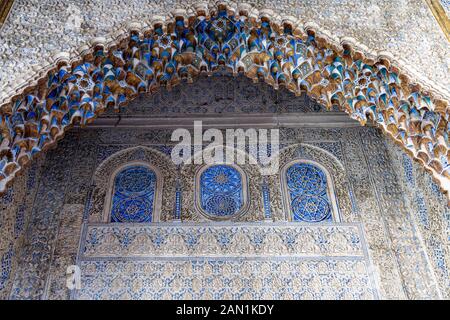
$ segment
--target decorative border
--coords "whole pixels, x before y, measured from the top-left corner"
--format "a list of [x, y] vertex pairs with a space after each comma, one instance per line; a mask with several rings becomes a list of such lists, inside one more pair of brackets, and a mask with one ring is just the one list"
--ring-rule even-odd
[[[138, 264], [141, 271], [146, 270], [142, 275], [146, 280], [162, 269], [152, 269], [155, 264], [168, 265], [192, 264], [197, 266], [205, 263], [220, 264], [235, 263], [237, 268], [233, 271], [239, 279], [246, 269], [241, 270], [242, 263], [279, 265], [292, 262], [298, 266], [303, 263], [333, 263], [337, 261], [345, 265], [346, 262], [353, 263], [360, 261], [365, 265], [364, 274], [367, 280], [367, 288], [373, 294], [372, 298], [380, 299], [380, 290], [369, 254], [362, 223], [323, 223], [311, 224], [299, 222], [294, 223], [284, 222], [279, 223], [255, 222], [249, 223], [211, 222], [209, 223], [188, 223], [178, 224], [170, 223], [122, 224], [115, 226], [104, 224], [91, 224], [83, 226], [84, 232], [78, 254], [77, 262], [82, 268], [82, 282], [87, 280], [86, 285], [92, 284], [93, 277], [98, 270], [92, 269], [93, 265], [109, 266], [101, 271], [102, 276], [116, 278], [118, 270], [126, 266], [132, 268]], [[184, 240], [189, 242], [191, 232], [204, 236], [214, 234], [222, 236], [227, 231], [231, 231], [233, 235], [239, 234], [250, 240], [252, 231], [261, 234], [261, 230], [265, 230], [264, 235], [272, 240], [271, 236], [278, 232], [278, 237], [300, 236], [304, 234], [315, 234], [318, 238], [312, 237], [300, 241], [302, 245], [306, 245], [303, 249], [295, 247], [292, 251], [285, 251], [278, 249], [276, 241], [269, 241], [268, 252], [249, 249], [243, 240], [236, 240], [237, 247], [232, 249], [232, 243], [226, 245], [220, 250], [193, 250], [202, 254], [198, 255], [188, 250], [184, 253], [176, 250], [181, 247], [179, 241], [175, 241], [175, 246], [171, 250], [160, 253], [151, 251], [142, 240], [142, 236], [156, 235], [160, 238], [167, 234], [184, 236]], [[138, 241], [139, 251], [134, 251], [112, 246], [105, 247], [106, 251], [99, 251], [99, 254], [86, 254], [86, 245], [89, 241], [90, 230], [96, 229], [106, 231], [106, 235], [123, 236], [134, 243]], [[331, 236], [349, 231], [353, 236], [348, 235], [351, 243], [356, 237], [360, 241], [351, 248], [335, 248], [333, 241], [327, 242], [320, 251], [309, 250], [314, 247], [315, 242], [323, 243], [317, 232], [321, 235], [323, 231]], [[177, 277], [180, 271], [189, 282], [181, 281], [181, 288], [188, 290], [190, 281], [198, 277], [194, 274], [184, 274], [182, 269], [163, 270], [165, 277]], [[276, 279], [282, 269], [275, 267], [277, 271], [264, 274], [269, 279]], [[71, 299], [78, 299], [83, 298], [82, 292], [71, 291]], [[134, 290], [129, 282], [124, 282], [120, 287], [124, 290]], [[118, 299], [113, 295], [109, 295], [109, 289], [98, 288], [111, 299]], [[200, 246], [204, 243], [209, 244], [208, 238], [202, 241], [196, 242], [192, 246]], [[220, 279], [227, 279], [227, 274], [221, 274]], [[169, 244], [162, 240], [162, 246]], [[153, 290], [151, 286], [144, 290]], [[161, 299], [153, 295], [152, 299]], [[100, 236], [96, 241], [102, 241]], [[128, 255], [123, 255], [123, 249]], [[207, 275], [202, 270], [201, 275]], [[344, 269], [336, 272], [345, 272]], [[295, 269], [289, 269], [296, 273]], [[133, 297], [137, 299], [143, 297]], [[342, 232], [333, 232], [337, 230]]]
[[[293, 257], [297, 256], [318, 258], [332, 256], [366, 257], [366, 245], [360, 223], [334, 223], [324, 222], [316, 223], [292, 222], [235, 222], [226, 221], [219, 223], [215, 222], [197, 223], [186, 222], [181, 224], [171, 222], [149, 223], [125, 223], [115, 224], [91, 223], [86, 226], [86, 235], [79, 253], [82, 260], [115, 258], [136, 260], [153, 258], [158, 259], [162, 258], [223, 257], [281, 257], [285, 256]], [[260, 250], [251, 251], [247, 242], [251, 237], [252, 230], [259, 235], [269, 236], [270, 241], [266, 243], [270, 251], [265, 252]], [[324, 232], [332, 238], [349, 231], [358, 233], [358, 237], [350, 237], [347, 242], [357, 241], [349, 248], [342, 247], [343, 241], [336, 243], [328, 241], [323, 241]], [[207, 237], [216, 232], [216, 236], [223, 236], [226, 231], [239, 240], [235, 242], [236, 248], [229, 247], [233, 241], [223, 244], [221, 248], [213, 248], [213, 240]], [[293, 245], [290, 251], [277, 248], [277, 241], [270, 236], [275, 231], [279, 232], [283, 237], [278, 239]], [[297, 232], [299, 236], [309, 236], [301, 239], [301, 244], [307, 247], [299, 247], [292, 243], [292, 238], [283, 239], [287, 232]], [[144, 236], [157, 236], [157, 241], [160, 246], [170, 246], [156, 251], [150, 249], [151, 242], [145, 241]], [[179, 250], [186, 246], [185, 241], [191, 241], [191, 233], [203, 238], [192, 242], [192, 248], [183, 253]], [[202, 246], [202, 242], [210, 247], [196, 250], [195, 247]], [[122, 240], [126, 238], [126, 247], [118, 245]], [[106, 240], [102, 248], [101, 238]], [[314, 247], [314, 242], [318, 243], [321, 247]], [[171, 239], [163, 238], [166, 233]], [[113, 240], [108, 236], [114, 236]], [[319, 235], [313, 232], [319, 232]]]

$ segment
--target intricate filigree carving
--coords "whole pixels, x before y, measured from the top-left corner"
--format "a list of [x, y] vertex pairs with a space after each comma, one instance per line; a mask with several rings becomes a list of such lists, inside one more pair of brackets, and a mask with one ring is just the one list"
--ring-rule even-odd
[[[250, 164], [249, 156], [246, 152], [245, 157], [245, 164], [239, 165], [239, 170], [242, 170], [241, 177], [243, 183], [248, 185], [247, 189], [244, 185], [242, 192], [243, 201], [242, 205], [242, 210], [238, 210], [237, 214], [231, 216], [231, 219], [237, 221], [258, 221], [264, 219], [264, 212], [261, 191], [261, 184], [262, 180], [259, 165]], [[205, 221], [204, 215], [200, 214], [198, 207], [196, 204], [197, 200], [196, 190], [199, 190], [199, 186], [194, 185], [199, 183], [199, 177], [198, 175], [199, 165], [191, 164], [186, 164], [182, 166], [180, 173], [180, 179], [183, 187], [182, 206], [182, 220], [191, 221]], [[192, 163], [196, 162], [196, 158], [202, 156], [199, 154], [194, 155]], [[247, 176], [253, 178], [247, 180]]]
[[288, 256], [318, 255], [331, 256], [346, 255], [364, 257], [364, 239], [362, 239], [357, 225], [353, 224], [346, 225], [334, 224], [325, 225], [313, 224], [294, 224], [274, 223], [276, 224], [204, 225], [194, 225], [188, 224], [174, 225], [162, 224], [147, 226], [95, 225], [89, 226], [82, 251], [84, 257], [132, 257], [175, 256], [185, 257], [219, 255], [225, 257], [246, 257], [261, 256], [270, 257], [283, 255]]
[[332, 220], [331, 214], [332, 210], [327, 193], [327, 178], [325, 174], [320, 168], [308, 163], [297, 163], [289, 165], [285, 173], [286, 187], [289, 193], [291, 214], [294, 221], [301, 221], [314, 222]]
[[[89, 220], [92, 222], [99, 221], [105, 221], [109, 215], [108, 209], [111, 207], [107, 205], [108, 197], [111, 192], [111, 185], [109, 182], [115, 170], [134, 161], [139, 161], [143, 163], [147, 163], [161, 172], [161, 176], [160, 181], [156, 183], [157, 188], [162, 188], [161, 193], [164, 194], [161, 201], [161, 208], [155, 207], [162, 212], [157, 212], [161, 221], [171, 220], [174, 206], [175, 186], [175, 177], [173, 174], [177, 169], [169, 157], [159, 151], [146, 147], [135, 147], [123, 150], [112, 155], [102, 162], [96, 171], [94, 177], [94, 186], [91, 204], [89, 211], [90, 215]], [[158, 194], [158, 189], [155, 193]]]
[[111, 222], [151, 222], [154, 211], [155, 203], [155, 195], [157, 179], [154, 171], [144, 166], [135, 165], [124, 168], [117, 174], [114, 180], [114, 187], [111, 208]]
[[[250, 223], [235, 225], [216, 225], [164, 224], [148, 226], [98, 225], [89, 227], [80, 258], [83, 275], [82, 289], [78, 298], [85, 299], [105, 298], [114, 299], [128, 296], [133, 299], [151, 298], [156, 299], [175, 297], [179, 299], [196, 298], [253, 298], [264, 297], [297, 299], [301, 298], [368, 299], [376, 297], [377, 293], [369, 271], [370, 266], [361, 227], [357, 224], [323, 225]], [[127, 285], [123, 280], [133, 278], [133, 285]], [[118, 257], [126, 258], [128, 262], [117, 260]], [[322, 259], [311, 258], [320, 254]], [[108, 281], [110, 277], [118, 280]], [[164, 255], [164, 263], [160, 258]]]
[[214, 299], [218, 300], [229, 299], [306, 299], [310, 300], [325, 299], [373, 299], [377, 297], [376, 290], [371, 282], [368, 261], [356, 259], [329, 259], [325, 261], [320, 259], [279, 259], [263, 260], [250, 259], [222, 260], [218, 258], [186, 260], [173, 259], [145, 261], [85, 261], [81, 263], [82, 275], [82, 289], [77, 296], [78, 299], [158, 299]]
[[216, 218], [229, 218], [238, 213], [243, 207], [247, 200], [244, 196], [244, 188], [246, 188], [246, 184], [240, 172], [232, 166], [228, 165], [214, 165], [206, 168], [197, 174], [199, 179], [198, 186], [198, 194], [196, 195], [199, 199], [199, 208], [206, 213], [206, 214]]

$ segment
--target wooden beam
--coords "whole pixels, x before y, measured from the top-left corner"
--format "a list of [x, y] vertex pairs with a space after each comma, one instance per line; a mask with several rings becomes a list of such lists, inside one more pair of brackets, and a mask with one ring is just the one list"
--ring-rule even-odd
[[10, 12], [14, 2], [14, 0], [0, 0], [0, 28], [2, 27], [6, 20]]
[[433, 14], [439, 24], [447, 39], [450, 43], [450, 20], [440, 2], [440, 0], [425, 0]]
[[94, 129], [104, 127], [141, 128], [161, 129], [192, 128], [195, 121], [202, 121], [203, 128], [216, 128], [220, 129], [229, 128], [273, 128], [278, 127], [301, 128], [344, 128], [361, 127], [360, 123], [352, 119], [345, 112], [326, 112], [322, 113], [301, 113], [279, 114], [262, 114], [212, 115], [198, 115], [194, 114], [177, 117], [121, 117], [119, 121], [118, 116], [106, 117], [103, 116], [95, 119], [93, 123], [85, 127], [88, 129]]

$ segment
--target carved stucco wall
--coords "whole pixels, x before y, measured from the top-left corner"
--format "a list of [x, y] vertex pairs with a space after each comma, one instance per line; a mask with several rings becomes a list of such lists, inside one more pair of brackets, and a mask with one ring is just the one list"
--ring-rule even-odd
[[23, 245], [27, 238], [25, 234], [31, 219], [34, 202], [39, 183], [39, 178], [42, 165], [45, 161], [45, 155], [38, 158], [36, 162], [26, 169], [17, 181], [0, 200], [0, 228], [1, 232], [0, 243], [1, 278], [0, 283], [0, 299], [6, 299], [8, 297], [15, 271], [17, 268], [17, 259]]
[[[16, 0], [12, 10], [0, 33], [0, 87], [5, 92], [15, 88], [41, 68], [51, 63], [53, 53], [64, 51], [74, 54], [78, 47], [89, 42], [93, 37], [107, 36], [132, 20], [146, 21], [156, 15], [165, 16], [178, 7], [188, 8], [199, 1], [108, 1], [104, 0], [60, 1]], [[379, 51], [387, 50], [408, 63], [408, 69], [416, 70], [444, 88], [450, 89], [449, 67], [450, 45], [424, 0], [371, 1], [357, 1], [353, 0], [341, 1], [259, 1], [249, 1], [250, 5], [259, 10], [268, 8], [283, 16], [290, 15], [300, 19], [304, 23], [313, 21], [336, 37], [352, 37], [372, 50]], [[215, 6], [217, 1], [205, 1], [208, 5]]]
[[429, 262], [433, 267], [435, 271], [435, 275], [442, 286], [447, 297], [450, 291], [450, 278], [448, 267], [450, 264], [450, 209], [445, 202], [442, 194], [436, 185], [417, 163], [413, 162], [409, 157], [400, 151], [399, 147], [388, 141], [386, 142], [394, 167], [395, 167], [402, 182], [400, 185], [412, 218], [415, 222], [418, 235], [422, 244], [426, 247], [428, 254]]
[[[306, 143], [324, 148], [331, 152], [345, 165], [346, 173], [345, 181], [348, 185], [349, 208], [352, 212], [347, 221], [362, 221], [371, 257], [375, 266], [374, 271], [379, 282], [381, 297], [386, 298], [436, 298], [440, 296], [436, 283], [440, 283], [440, 290], [443, 297], [448, 297], [448, 286], [442, 272], [447, 272], [448, 256], [444, 248], [442, 262], [433, 263], [434, 243], [428, 243], [428, 247], [421, 242], [422, 236], [416, 222], [413, 211], [409, 210], [402, 191], [401, 182], [383, 138], [376, 129], [366, 128], [351, 129], [286, 129], [282, 131], [284, 142]], [[3, 297], [18, 298], [68, 298], [69, 294], [65, 286], [65, 270], [68, 265], [75, 263], [83, 215], [87, 213], [85, 200], [91, 189], [91, 178], [98, 164], [112, 153], [128, 148], [132, 145], [152, 145], [156, 149], [165, 147], [160, 143], [170, 138], [170, 131], [152, 131], [120, 129], [72, 131], [65, 139], [63, 145], [47, 154], [48, 165], [44, 165], [37, 196], [40, 201], [36, 201], [24, 244], [20, 253], [12, 273], [13, 287], [10, 293], [5, 293]], [[435, 202], [431, 195], [424, 195], [424, 201], [433, 201], [426, 205], [432, 207]], [[273, 204], [275, 213], [280, 210], [274, 200]], [[362, 136], [372, 142], [362, 144]], [[63, 155], [60, 151], [62, 147], [67, 152]], [[122, 137], [119, 141], [116, 134]]]
[[[320, 161], [333, 175], [341, 214], [346, 222], [361, 222], [374, 268], [373, 272], [382, 298], [449, 298], [448, 270], [449, 260], [449, 213], [443, 198], [427, 173], [415, 164], [407, 165], [409, 158], [389, 142], [377, 129], [365, 127], [350, 128], [283, 128], [280, 133], [281, 143], [285, 146], [292, 146], [285, 160], [295, 157]], [[118, 128], [73, 129], [59, 144], [57, 148], [48, 152], [20, 176], [8, 193], [2, 198], [1, 225], [3, 236], [0, 251], [2, 261], [10, 261], [7, 278], [0, 292], [2, 298], [54, 299], [69, 298], [69, 293], [65, 286], [65, 269], [76, 262], [83, 218], [88, 218], [95, 194], [94, 176], [101, 171], [101, 164], [113, 159], [124, 150], [141, 146], [153, 149], [159, 154], [168, 154], [171, 130], [128, 129]], [[193, 101], [214, 97], [195, 107], [183, 110], [188, 114], [215, 113], [225, 101], [257, 108], [252, 112], [262, 112], [275, 105], [283, 110], [324, 112], [320, 107], [304, 97], [296, 97], [283, 91], [275, 94], [272, 89], [261, 90], [256, 103], [254, 94], [259, 90], [244, 90], [247, 86], [245, 81], [235, 81], [228, 91], [220, 86], [211, 91], [192, 91], [190, 86], [182, 86], [178, 95], [186, 98], [186, 92], [191, 92]], [[138, 100], [127, 109], [141, 114], [145, 110], [158, 110], [152, 114], [168, 112], [160, 106], [177, 106], [177, 100], [163, 92], [159, 96]], [[271, 189], [274, 217], [282, 215], [282, 204], [276, 187]], [[425, 210], [430, 225], [421, 223]], [[209, 80], [198, 82], [199, 89], [208, 85]], [[88, 263], [85, 268], [92, 270], [93, 265]], [[277, 185], [276, 177], [271, 185]], [[184, 104], [182, 97], [178, 103]], [[166, 98], [173, 102], [165, 103]]]
[[[366, 123], [367, 117], [377, 119], [377, 123], [393, 137], [404, 145], [408, 152], [412, 152], [417, 159], [424, 163], [425, 167], [433, 172], [435, 179], [440, 180], [440, 185], [444, 191], [448, 189], [448, 180], [446, 177], [446, 172], [448, 161], [446, 154], [448, 148], [446, 130], [448, 123], [442, 116], [447, 117], [447, 115], [434, 113], [437, 111], [441, 114], [448, 102], [439, 99], [442, 94], [435, 92], [438, 100], [414, 93], [417, 90], [422, 91], [421, 87], [415, 85], [411, 86], [403, 86], [406, 82], [408, 78], [402, 78], [402, 74], [397, 75], [398, 71], [394, 65], [390, 66], [393, 72], [391, 75], [384, 64], [389, 63], [385, 58], [400, 65], [404, 65], [404, 63], [393, 58], [389, 53], [383, 52], [372, 52], [363, 45], [358, 45], [354, 40], [347, 38], [338, 38], [330, 36], [326, 31], [318, 31], [326, 41], [326, 46], [330, 46], [334, 49], [330, 51], [323, 48], [319, 49], [319, 52], [315, 53], [317, 48], [311, 43], [307, 51], [301, 50], [303, 58], [308, 51], [315, 57], [321, 59], [338, 59], [333, 62], [333, 66], [326, 64], [321, 67], [322, 62], [316, 61], [318, 65], [309, 69], [309, 63], [303, 64], [301, 68], [307, 68], [303, 71], [319, 68], [319, 69], [308, 76], [315, 82], [319, 81], [318, 76], [318, 70], [322, 70], [321, 76], [322, 80], [307, 91], [315, 98], [320, 91], [319, 101], [329, 106], [339, 100], [339, 105], [352, 115], [351, 117], [359, 120], [362, 124]], [[138, 78], [141, 79], [139, 75], [128, 74], [126, 82], [121, 82], [116, 79], [113, 91], [109, 91], [110, 83], [104, 88], [106, 92], [94, 97], [90, 97], [83, 95], [82, 102], [82, 109], [89, 108], [89, 110], [74, 110], [78, 107], [77, 103], [72, 104], [72, 98], [66, 99], [65, 94], [57, 98], [66, 101], [70, 101], [70, 105], [69, 110], [64, 110], [66, 104], [60, 104], [53, 99], [53, 95], [60, 90], [71, 90], [75, 88], [72, 82], [78, 79], [80, 85], [83, 86], [89, 83], [82, 91], [89, 95], [86, 91], [92, 90], [93, 81], [80, 80], [83, 73], [83, 77], [90, 76], [86, 73], [95, 72], [101, 70], [88, 68], [90, 70], [86, 70], [87, 64], [76, 68], [70, 72], [77, 73], [77, 77], [70, 77], [64, 80], [68, 76], [66, 68], [62, 66], [58, 76], [53, 77], [53, 73], [48, 74], [49, 78], [48, 86], [54, 87], [63, 80], [64, 84], [63, 87], [47, 88], [50, 92], [46, 91], [43, 87], [36, 88], [35, 95], [31, 94], [25, 97], [21, 97], [18, 101], [2, 106], [3, 141], [2, 142], [3, 158], [2, 163], [2, 186], [6, 186], [14, 177], [14, 174], [21, 168], [21, 164], [26, 163], [34, 153], [46, 148], [50, 143], [55, 143], [54, 139], [62, 134], [64, 129], [71, 123], [81, 117], [80, 121], [83, 123], [88, 122], [94, 118], [96, 114], [101, 112], [103, 108], [103, 104], [96, 99], [106, 99], [108, 106], [113, 99], [120, 104], [133, 97], [132, 92], [144, 90], [148, 86], [143, 82], [139, 82]], [[236, 8], [243, 16], [239, 18], [252, 20], [259, 15], [262, 20], [271, 17], [280, 24], [280, 16], [270, 9], [266, 9], [259, 11], [248, 4], [243, 7], [235, 8], [229, 6], [230, 12], [226, 12], [224, 5], [218, 5], [219, 15], [225, 14], [233, 21], [239, 17], [234, 18], [230, 15]], [[296, 76], [300, 69], [294, 69], [291, 75], [287, 74], [279, 74], [265, 75], [265, 81], [273, 84], [275, 88], [280, 84], [284, 82], [285, 76], [294, 81], [289, 84], [290, 90], [294, 90], [299, 94], [303, 82]], [[277, 48], [280, 43], [286, 43], [287, 47], [284, 48], [284, 59], [280, 60], [283, 70], [291, 69], [291, 62], [289, 62], [292, 46], [287, 44], [292, 42], [286, 42], [290, 30], [294, 27], [293, 22], [288, 22], [285, 26], [286, 35], [281, 36], [284, 40], [276, 38], [276, 43], [268, 42], [269, 47], [273, 45]], [[252, 52], [252, 54], [241, 58], [244, 65], [250, 67], [250, 69], [244, 67], [246, 74], [256, 81], [255, 72], [259, 73], [264, 69], [257, 69], [262, 67], [259, 54], [255, 56]], [[161, 80], [163, 85], [170, 77], [170, 86], [168, 82], [166, 86], [170, 87], [179, 81], [180, 79], [172, 74], [173, 68], [169, 64], [174, 63], [178, 65], [176, 62], [166, 62], [169, 63], [162, 73], [167, 73], [167, 75], [159, 75], [159, 71], [152, 71], [147, 75], [153, 74], [152, 72], [156, 72], [158, 80], [153, 84], [148, 83], [150, 92]], [[313, 29], [321, 29], [313, 24], [308, 24], [304, 25], [294, 17], [288, 17], [288, 21], [298, 21], [294, 23], [300, 28], [294, 30], [306, 36], [303, 32], [311, 33]], [[124, 28], [106, 38], [96, 38], [92, 43], [100, 44], [106, 41], [111, 45], [114, 37], [118, 42], [122, 36], [127, 37], [124, 33], [128, 29]], [[374, 63], [372, 59], [367, 60], [368, 66], [361, 64], [360, 59], [367, 54], [381, 61], [375, 62], [376, 68], [380, 68], [377, 75], [372, 72], [371, 64]], [[97, 45], [94, 49], [97, 63], [102, 63], [107, 61], [106, 52]], [[280, 68], [275, 60], [267, 60], [272, 54], [268, 52], [263, 54], [265, 63], [272, 63], [271, 68], [267, 65], [265, 70], [274, 72]], [[193, 21], [191, 16], [193, 8], [188, 9], [179, 9], [175, 13], [169, 14], [166, 18], [170, 20], [174, 18], [173, 14], [177, 15], [190, 16], [189, 20]], [[162, 61], [165, 61], [164, 55], [171, 52], [177, 57], [179, 52], [177, 48], [174, 47], [170, 50], [161, 51], [154, 46], [152, 52], [161, 54]], [[349, 52], [352, 56], [349, 62], [357, 69], [341, 69], [339, 66]], [[66, 60], [71, 56], [66, 52], [59, 52], [55, 57], [55, 63], [70, 63]], [[131, 36], [129, 44], [133, 47], [129, 49], [136, 53], [139, 52], [143, 54], [142, 58], [145, 56], [144, 51], [134, 47], [141, 44], [134, 43], [135, 36]], [[217, 56], [213, 53], [204, 53], [208, 56], [202, 56], [201, 66], [205, 63], [210, 66], [207, 72], [213, 72], [215, 68], [208, 62], [210, 54]], [[237, 66], [234, 55], [229, 57], [231, 60], [225, 64], [229, 66], [236, 72], [243, 69]], [[403, 101], [407, 104], [401, 104], [401, 108], [397, 109], [396, 102], [404, 99], [399, 97], [399, 92], [403, 92], [407, 95], [410, 102]], [[197, 10], [199, 15], [207, 14], [208, 10], [206, 3], [199, 6], [195, 6], [195, 10]], [[148, 27], [148, 23], [141, 23], [136, 21], [129, 25], [129, 29], [137, 30], [135, 28]], [[111, 75], [118, 72], [122, 75], [122, 71], [118, 71], [122, 67], [112, 64], [108, 69]], [[427, 88], [426, 90], [440, 91], [437, 84], [431, 84], [422, 79]], [[244, 34], [234, 39], [246, 47], [250, 45], [249, 49], [253, 50], [251, 44], [245, 44], [244, 38], [248, 36]], [[28, 112], [35, 107], [45, 113], [45, 117], [42, 113], [43, 126], [36, 122], [42, 114], [34, 112]], [[388, 82], [391, 96], [394, 100], [390, 100], [388, 110], [384, 106], [387, 102], [388, 96], [384, 92], [387, 88]], [[192, 55], [188, 52], [193, 48], [186, 47], [187, 52], [181, 54], [190, 61]], [[162, 36], [162, 42], [157, 42], [156, 44], [166, 48], [167, 37]], [[164, 21], [165, 17], [155, 17], [151, 18], [152, 24], [156, 21]], [[304, 47], [301, 40], [297, 38], [297, 42], [296, 50]], [[202, 33], [197, 35], [201, 37], [205, 36], [213, 41], [220, 40]], [[190, 35], [192, 30], [184, 25], [182, 34], [186, 32]], [[360, 48], [361, 52], [350, 50], [350, 44]], [[115, 52], [110, 58], [118, 63], [116, 55], [123, 53]], [[141, 69], [142, 65], [133, 60], [133, 64], [136, 68]], [[83, 53], [84, 59], [90, 59], [85, 50], [80, 49]], [[344, 74], [349, 86], [341, 84]], [[102, 81], [107, 78], [110, 82], [109, 76], [105, 78], [94, 76], [97, 80]], [[367, 90], [368, 96], [365, 94], [356, 94], [362, 90]], [[420, 105], [423, 98], [428, 107], [423, 107]], [[311, 34], [308, 39], [314, 42], [316, 37]], [[7, 96], [13, 93], [7, 89], [3, 91]], [[261, 30], [265, 29], [266, 22], [261, 22]], [[418, 78], [404, 70], [408, 77]], [[154, 31], [156, 35], [159, 31], [158, 22]], [[183, 39], [181, 43], [190, 43], [190, 39]], [[361, 78], [356, 81], [351, 75], [357, 75]], [[375, 81], [371, 84], [367, 83], [369, 74], [371, 74], [370, 82]], [[217, 18], [212, 17], [211, 22], [213, 26]], [[184, 75], [185, 69], [181, 66], [180, 72]], [[47, 118], [51, 123], [51, 128], [46, 124]], [[220, 55], [216, 63], [222, 64]], [[342, 57], [331, 57], [336, 54], [340, 55], [342, 53]], [[282, 57], [277, 53], [276, 61]], [[339, 87], [338, 91], [333, 91], [336, 85]], [[43, 85], [45, 81], [42, 78], [39, 82]], [[123, 58], [128, 61], [127, 52]], [[94, 91], [96, 92], [100, 87], [96, 85]], [[123, 89], [126, 93], [126, 98], [121, 92]], [[46, 70], [42, 70], [41, 77], [45, 74]], [[47, 104], [47, 108], [41, 108], [43, 104]], [[274, 28], [278, 29], [277, 24], [272, 24]], [[436, 106], [431, 105], [431, 98], [434, 102]], [[118, 100], [112, 97], [118, 94]], [[73, 97], [77, 99], [82, 97], [75, 95]], [[42, 94], [46, 95], [47, 99], [43, 99]], [[29, 85], [35, 81], [30, 79]], [[200, 61], [195, 58], [195, 64]], [[413, 105], [409, 105], [411, 101], [414, 101]], [[421, 125], [414, 124], [421, 121]], [[173, 45], [178, 42], [169, 42]], [[378, 88], [379, 90], [372, 91], [374, 88]], [[310, 84], [312, 83], [308, 80], [304, 80]], [[263, 31], [260, 35], [267, 34]], [[223, 50], [228, 51], [228, 46]], [[35, 130], [40, 127], [40, 132]], [[239, 48], [239, 52], [245, 53]], [[303, 60], [295, 60], [299, 63]], [[60, 108], [63, 110], [57, 110], [54, 108]], [[417, 109], [423, 110], [419, 113]], [[373, 102], [368, 103], [367, 99]], [[194, 65], [194, 69], [199, 70]], [[402, 88], [398, 87], [402, 83]], [[53, 103], [51, 107], [48, 103]], [[47, 115], [48, 111], [52, 115]], [[48, 131], [48, 135], [43, 133]], [[341, 46], [344, 50], [341, 52]], [[398, 79], [404, 79], [399, 82]], [[134, 83], [128, 83], [129, 80]], [[363, 88], [360, 87], [363, 82]], [[376, 99], [378, 101], [373, 105]], [[83, 48], [87, 49], [88, 45]], [[334, 52], [337, 50], [341, 53]], [[405, 110], [407, 113], [404, 117]], [[39, 139], [35, 138], [40, 135]], [[117, 71], [113, 71], [117, 67]], [[103, 69], [105, 73], [107, 69]], [[26, 130], [22, 130], [25, 126]], [[176, 23], [179, 24], [181, 20]], [[317, 36], [320, 43], [319, 36]], [[71, 83], [64, 83], [67, 81]]]

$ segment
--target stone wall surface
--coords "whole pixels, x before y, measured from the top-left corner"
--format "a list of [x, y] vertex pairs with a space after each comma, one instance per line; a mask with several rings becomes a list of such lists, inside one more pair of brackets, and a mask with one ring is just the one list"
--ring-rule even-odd
[[[444, 197], [428, 175], [397, 148], [389, 143], [379, 130], [370, 127], [334, 128], [280, 128], [282, 164], [297, 159], [316, 161], [325, 167], [333, 179], [338, 210], [343, 224], [361, 224], [360, 231], [343, 232], [339, 223], [332, 224], [332, 228], [316, 236], [299, 225], [292, 232], [313, 246], [306, 249], [289, 247], [283, 240], [271, 241], [267, 249], [287, 247], [285, 255], [263, 267], [255, 260], [244, 262], [234, 251], [227, 257], [202, 256], [195, 260], [179, 260], [172, 255], [163, 263], [151, 255], [161, 256], [161, 252], [148, 250], [156, 246], [148, 239], [148, 229], [117, 227], [103, 233], [106, 247], [97, 247], [98, 243], [89, 240], [89, 230], [102, 230], [103, 201], [112, 169], [124, 161], [156, 159], [163, 166], [174, 144], [170, 142], [171, 130], [144, 128], [126, 128], [118, 126], [109, 128], [71, 129], [56, 148], [45, 153], [45, 158], [37, 159], [20, 177], [3, 197], [0, 225], [2, 229], [1, 248], [2, 285], [0, 292], [2, 298], [20, 299], [115, 298], [176, 298], [180, 288], [227, 279], [228, 293], [211, 291], [212, 297], [250, 297], [233, 289], [252, 286], [255, 298], [265, 296], [256, 282], [269, 283], [276, 298], [341, 298], [430, 299], [450, 297], [448, 278], [449, 214]], [[176, 99], [163, 91], [158, 96], [137, 99], [123, 117], [132, 117], [134, 112], [141, 116], [149, 109], [154, 116], [168, 115], [170, 107], [180, 107], [177, 113], [197, 114], [206, 112], [222, 118], [224, 101], [228, 101], [241, 114], [286, 112], [296, 116], [314, 113], [326, 119], [327, 113], [308, 99], [262, 88], [258, 91], [247, 88], [246, 83], [237, 81], [231, 86], [216, 85], [214, 90], [192, 90], [190, 86], [181, 86]], [[261, 179], [253, 175], [249, 191], [253, 209], [237, 219], [236, 223], [264, 223], [264, 230], [274, 227], [269, 235], [274, 237], [277, 224], [286, 220], [286, 210], [283, 204], [279, 175], [269, 180], [270, 204], [274, 222], [265, 224], [260, 189]], [[202, 222], [214, 232], [214, 222], [205, 220], [191, 205], [194, 196], [192, 169], [183, 170], [182, 206], [181, 220], [193, 224]], [[74, 296], [66, 288], [66, 267], [77, 263], [81, 264], [87, 287], [94, 289]], [[170, 271], [179, 268], [184, 271], [178, 275], [184, 281], [174, 286], [173, 295], [161, 294], [146, 290], [150, 284], [144, 280], [151, 275], [155, 286], [162, 278], [172, 282]], [[176, 190], [172, 179], [163, 198], [162, 220], [167, 224], [174, 224], [173, 201]], [[309, 285], [317, 290], [285, 294], [278, 287], [294, 276], [292, 268], [299, 268], [300, 282], [288, 284], [293, 288]], [[357, 260], [347, 259], [341, 266], [336, 259], [321, 260], [320, 243], [331, 252], [344, 252], [343, 256], [357, 256]], [[257, 279], [255, 283], [236, 283], [236, 277], [226, 271], [235, 268], [246, 271]], [[347, 291], [332, 292], [323, 284], [335, 281], [335, 288], [343, 288], [344, 279], [355, 279]], [[116, 289], [125, 286], [126, 290], [108, 293], [95, 291], [102, 283]], [[272, 271], [288, 270], [279, 277], [266, 278], [259, 270]], [[190, 97], [195, 101], [206, 100], [201, 104], [176, 102]], [[117, 281], [102, 275], [106, 269], [117, 275]], [[258, 249], [255, 254], [267, 258], [270, 252]], [[368, 256], [364, 258], [359, 243], [366, 245]], [[200, 293], [194, 290], [183, 298], [198, 297]], [[251, 250], [251, 240], [246, 250], [233, 248], [248, 255]], [[209, 80], [198, 82], [199, 88], [206, 86]], [[103, 260], [113, 255], [121, 261]], [[297, 252], [294, 261], [289, 260], [291, 252]], [[324, 269], [319, 275], [311, 271], [317, 268]], [[251, 108], [242, 110], [236, 101]], [[123, 251], [124, 243], [134, 247]], [[130, 292], [141, 292], [139, 296], [130, 296]], [[252, 167], [243, 167], [245, 171], [252, 173]], [[360, 285], [363, 291], [351, 291]], [[188, 253], [194, 248], [182, 247]], [[157, 268], [162, 275], [155, 277]], [[305, 252], [313, 255], [305, 259]], [[134, 242], [128, 242], [131, 234]]]
[[[95, 37], [106, 36], [112, 33], [132, 20], [149, 21], [153, 15], [166, 16], [176, 8], [188, 8], [199, 1], [142, 1], [138, 0], [128, 1], [85, 0], [81, 1], [25, 0], [16, 0], [12, 11], [0, 33], [0, 88], [13, 89], [41, 68], [52, 63], [53, 54], [64, 51], [74, 54], [79, 46], [86, 44]], [[409, 70], [416, 71], [448, 90], [450, 89], [450, 80], [448, 76], [450, 68], [450, 45], [425, 2], [420, 0], [372, 1], [339, 0], [333, 1], [293, 1], [289, 0], [271, 1], [248, 1], [256, 10], [272, 9], [281, 16], [293, 16], [305, 23], [313, 21], [336, 37], [352, 37], [373, 51], [388, 51], [407, 62]], [[212, 7], [216, 7], [216, 1], [206, 1]]]

